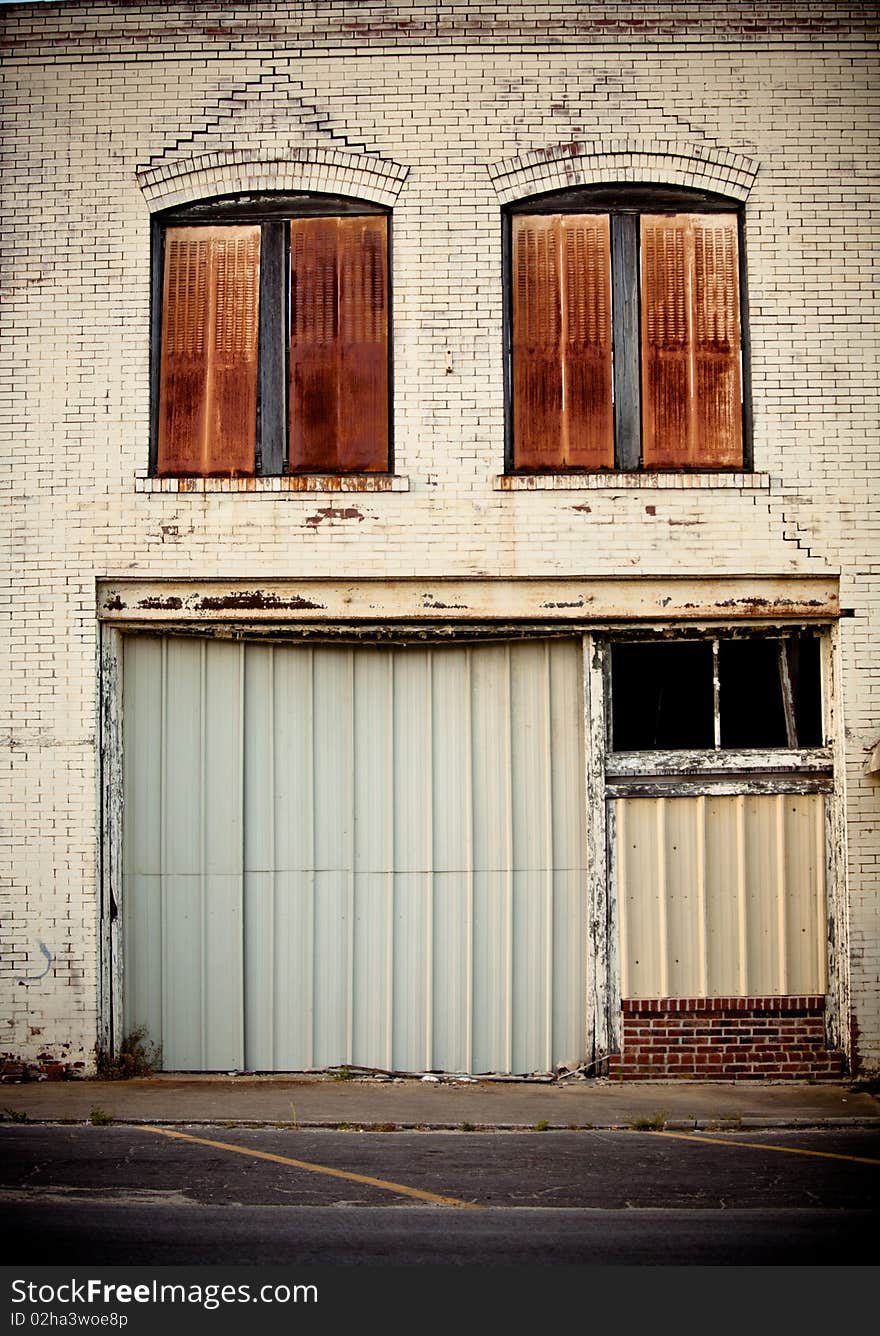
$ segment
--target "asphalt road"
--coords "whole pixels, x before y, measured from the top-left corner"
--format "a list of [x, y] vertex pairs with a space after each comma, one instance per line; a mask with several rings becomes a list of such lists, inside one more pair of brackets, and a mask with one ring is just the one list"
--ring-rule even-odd
[[362, 1132], [226, 1127], [176, 1129], [177, 1136], [142, 1127], [2, 1126], [0, 1130], [0, 1214], [7, 1266], [149, 1265], [418, 1266], [874, 1266], [877, 1257], [880, 1133], [868, 1130], [710, 1133], [687, 1137], [658, 1132]]

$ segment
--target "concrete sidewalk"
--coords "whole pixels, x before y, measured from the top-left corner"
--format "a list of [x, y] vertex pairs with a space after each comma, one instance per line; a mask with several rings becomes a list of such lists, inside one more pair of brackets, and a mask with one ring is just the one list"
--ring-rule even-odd
[[571, 1077], [555, 1081], [512, 1081], [458, 1077], [355, 1077], [348, 1079], [324, 1073], [286, 1076], [191, 1076], [163, 1075], [115, 1082], [95, 1081], [5, 1083], [0, 1091], [0, 1114], [5, 1121], [87, 1122], [95, 1109], [121, 1123], [188, 1124], [280, 1124], [311, 1128], [425, 1129], [631, 1128], [643, 1119], [674, 1129], [834, 1127], [851, 1125], [880, 1129], [880, 1101], [872, 1094], [852, 1090], [845, 1084], [801, 1084], [765, 1082], [627, 1082]]

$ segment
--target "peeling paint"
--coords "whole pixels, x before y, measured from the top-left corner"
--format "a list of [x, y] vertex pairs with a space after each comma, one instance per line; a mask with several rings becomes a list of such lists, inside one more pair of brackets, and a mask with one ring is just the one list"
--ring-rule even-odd
[[149, 597], [140, 601], [139, 606], [144, 610], [167, 611], [176, 611], [181, 609], [183, 605], [182, 600], [176, 596], [169, 596], [164, 598], [160, 597]]
[[325, 520], [333, 521], [355, 519], [362, 521], [367, 517], [355, 507], [337, 508], [331, 506], [321, 509], [317, 513], [306, 518], [306, 526], [315, 529]]
[[286, 598], [258, 590], [231, 593], [217, 596], [203, 596], [195, 606], [201, 610], [210, 611], [279, 609], [280, 610], [325, 610], [324, 605], [308, 600], [297, 595]]
[[571, 506], [572, 510], [588, 514], [592, 513], [592, 508], [588, 505], [582, 503]]

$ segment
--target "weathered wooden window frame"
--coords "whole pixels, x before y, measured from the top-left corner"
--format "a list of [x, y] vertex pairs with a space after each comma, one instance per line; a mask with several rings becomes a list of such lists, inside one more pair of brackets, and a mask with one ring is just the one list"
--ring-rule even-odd
[[[736, 214], [738, 240], [742, 407], [742, 459], [736, 468], [689, 468], [687, 472], [749, 472], [753, 466], [751, 387], [743, 203], [723, 195], [681, 187], [644, 184], [605, 184], [544, 193], [514, 202], [502, 209], [503, 333], [503, 362], [505, 413], [505, 473], [514, 474], [534, 471], [517, 466], [514, 453], [513, 341], [513, 271], [512, 218], [523, 215], [602, 213], [610, 216], [612, 327], [612, 371], [615, 472], [646, 472], [642, 458], [642, 399], [641, 376], [642, 350], [640, 303], [640, 222], [642, 214], [713, 213]], [[561, 468], [541, 472], [590, 472], [594, 470]]]
[[[834, 624], [780, 623], [771, 625], [600, 629], [584, 635], [584, 665], [588, 823], [590, 868], [588, 892], [589, 934], [595, 948], [588, 963], [589, 1011], [594, 1023], [592, 1057], [595, 1072], [603, 1073], [608, 1055], [619, 1051], [621, 1041], [619, 923], [614, 845], [615, 838], [614, 799], [627, 797], [821, 793], [826, 795], [825, 818], [828, 939], [826, 1033], [830, 1046], [848, 1049], [848, 978], [846, 967], [845, 819], [834, 777], [841, 764], [841, 743], [834, 685], [838, 675], [836, 635]], [[823, 746], [814, 748], [696, 749], [612, 752], [611, 645], [617, 643], [717, 640], [735, 637], [774, 639], [800, 632], [816, 633], [820, 642], [820, 690]]]
[[[297, 218], [383, 216], [387, 219], [388, 440], [386, 472], [393, 473], [392, 293], [391, 288], [391, 209], [360, 198], [309, 193], [266, 192], [212, 198], [158, 212], [151, 221], [150, 417], [149, 476], [158, 476], [159, 409], [163, 291], [166, 231], [172, 226], [259, 224], [261, 232], [259, 292], [259, 322], [255, 462], [255, 477], [284, 476], [288, 469], [290, 322], [290, 221]], [[331, 468], [307, 471], [343, 475], [351, 471]]]

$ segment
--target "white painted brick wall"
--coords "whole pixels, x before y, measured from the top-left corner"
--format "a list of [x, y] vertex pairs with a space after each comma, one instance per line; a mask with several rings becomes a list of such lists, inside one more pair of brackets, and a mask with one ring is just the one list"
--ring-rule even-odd
[[[880, 1064], [878, 865], [880, 858], [880, 778], [863, 775], [865, 751], [880, 735], [877, 382], [876, 268], [877, 12], [871, 4], [634, 3], [574, 7], [556, 3], [410, 3], [120, 4], [78, 3], [4, 7], [3, 305], [0, 398], [4, 555], [9, 565], [8, 718], [3, 727], [4, 824], [1, 853], [4, 894], [0, 1053], [89, 1061], [95, 1040], [97, 979], [96, 642], [94, 583], [99, 576], [561, 574], [840, 573], [843, 604], [856, 613], [841, 624], [845, 703], [853, 1002], [863, 1062]], [[746, 209], [756, 472], [765, 475], [760, 486], [498, 491], [492, 481], [503, 469], [500, 212], [488, 167], [536, 148], [633, 139], [743, 155], [761, 164]], [[339, 499], [322, 494], [159, 494], [134, 490], [147, 465], [150, 215], [137, 171], [241, 147], [271, 157], [298, 147], [372, 155], [408, 169], [393, 215], [395, 471], [409, 478], [409, 490]], [[333, 507], [357, 510], [355, 518], [323, 517]]]

